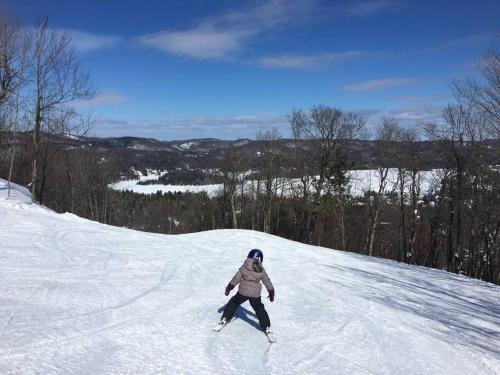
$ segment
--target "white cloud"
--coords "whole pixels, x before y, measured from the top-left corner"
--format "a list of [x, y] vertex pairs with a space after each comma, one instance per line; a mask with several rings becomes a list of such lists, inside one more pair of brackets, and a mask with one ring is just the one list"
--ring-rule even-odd
[[179, 56], [200, 59], [220, 59], [229, 58], [254, 37], [272, 29], [278, 28], [285, 24], [308, 15], [314, 10], [315, 1], [299, 0], [273, 0], [262, 2], [247, 8], [222, 14], [222, 15], [205, 19], [190, 28], [183, 30], [166, 30], [142, 36], [138, 40], [139, 44]]
[[370, 80], [366, 81], [348, 85], [344, 86], [343, 89], [350, 92], [364, 92], [373, 91], [390, 87], [416, 84], [418, 81], [413, 78], [386, 78], [388, 79]]
[[443, 106], [431, 105], [419, 105], [421, 106], [416, 106], [399, 108], [393, 109], [388, 112], [393, 117], [400, 120], [405, 121], [421, 122], [435, 120], [442, 117]]
[[72, 102], [72, 106], [76, 108], [90, 108], [99, 107], [127, 103], [131, 98], [115, 90], [108, 90], [97, 95], [90, 99], [82, 100], [76, 100]]
[[71, 38], [70, 44], [80, 53], [85, 53], [93, 51], [98, 49], [109, 48], [114, 47], [118, 45], [123, 41], [121, 37], [116, 36], [102, 35], [71, 29], [60, 29], [57, 31], [68, 33]]
[[237, 31], [220, 31], [209, 25], [203, 25], [196, 28], [184, 31], [176, 31], [170, 32], [166, 31], [153, 34], [146, 35], [140, 38], [140, 43], [145, 46], [153, 47], [165, 52], [181, 56], [199, 59], [219, 59], [224, 58], [239, 49], [243, 39], [245, 38], [245, 34]]
[[306, 70], [320, 68], [322, 65], [342, 62], [356, 58], [362, 55], [363, 53], [359, 51], [346, 51], [348, 52], [332, 53], [326, 53], [311, 55], [286, 55], [267, 57], [262, 58], [258, 60], [259, 64], [271, 68], [279, 68], [297, 69]]

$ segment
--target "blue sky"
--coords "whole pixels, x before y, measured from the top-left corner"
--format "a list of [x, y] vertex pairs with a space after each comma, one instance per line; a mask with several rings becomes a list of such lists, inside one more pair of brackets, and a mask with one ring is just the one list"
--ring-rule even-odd
[[474, 64], [499, 38], [500, 3], [496, 1], [409, 1], [387, 0], [360, 1], [282, 0], [253, 1], [111, 0], [11, 0], [6, 4], [29, 22], [48, 14], [50, 28], [70, 31], [74, 47], [80, 52], [83, 66], [88, 69], [97, 89], [97, 96], [92, 100], [77, 103], [79, 109], [92, 112], [98, 120], [93, 133], [100, 136], [119, 136], [128, 135], [157, 138], [162, 140], [210, 137], [229, 139], [246, 137], [253, 138], [259, 130], [278, 128], [283, 136], [290, 136], [286, 115], [293, 107], [307, 109], [318, 103], [364, 113], [371, 127], [383, 117], [396, 117], [405, 125], [414, 126], [439, 117], [440, 108], [450, 100], [449, 84], [452, 79], [474, 75]]

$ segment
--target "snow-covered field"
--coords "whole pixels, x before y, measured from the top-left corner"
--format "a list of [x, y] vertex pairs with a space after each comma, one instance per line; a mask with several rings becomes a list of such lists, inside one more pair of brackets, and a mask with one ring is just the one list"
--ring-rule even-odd
[[206, 192], [209, 196], [213, 196], [217, 195], [222, 187], [223, 186], [218, 184], [202, 185], [170, 185], [156, 184], [140, 185], [139, 182], [156, 180], [167, 172], [147, 169], [147, 175], [145, 175], [140, 171], [133, 170], [136, 175], [138, 176], [137, 179], [119, 181], [110, 185], [109, 187], [115, 190], [122, 191], [132, 191], [139, 194], [154, 194], [160, 191], [164, 194], [169, 192], [174, 193], [180, 192], [181, 193], [195, 193]]
[[[6, 199], [5, 183], [0, 182], [0, 374], [369, 374], [500, 374], [500, 287], [440, 271], [405, 265], [385, 260], [309, 246], [253, 231], [227, 230], [172, 236], [145, 233], [103, 225], [68, 214], [58, 214], [30, 203], [23, 188], [17, 188], [14, 198]], [[218, 334], [210, 331], [228, 298], [224, 296], [224, 288], [247, 254], [254, 246], [264, 250], [264, 263], [276, 289], [276, 302], [265, 301], [278, 342], [271, 345], [257, 327], [256, 319], [247, 303], [236, 313], [239, 318]]]
[[[171, 192], [192, 192], [192, 193], [205, 192], [212, 197], [222, 192], [223, 184], [195, 185], [165, 185], [161, 184], [141, 185], [137, 183], [148, 180], [154, 180], [161, 176], [162, 172], [160, 171], [149, 170], [146, 177], [140, 172], [136, 171], [138, 179], [119, 181], [110, 185], [110, 188], [121, 191], [132, 191], [139, 194], [154, 194], [159, 191], [164, 193]], [[349, 173], [351, 193], [354, 196], [361, 196], [366, 192], [370, 190], [377, 191], [380, 178], [377, 170], [354, 170]], [[439, 186], [440, 176], [441, 170], [420, 171], [419, 179], [419, 183], [421, 195], [427, 193], [431, 188]], [[396, 169], [390, 169], [387, 178], [386, 192], [397, 191], [398, 175]], [[279, 179], [278, 190], [283, 189], [285, 195], [290, 194], [291, 189], [300, 188], [300, 181], [293, 179], [289, 180], [282, 184], [282, 179]], [[255, 186], [252, 187], [252, 182], [246, 181], [247, 191], [255, 191]]]
[[124, 180], [111, 184], [110, 187], [115, 190], [124, 191], [132, 191], [139, 194], [154, 194], [160, 191], [163, 193], [169, 193], [167, 192], [175, 193], [179, 192], [184, 193], [195, 193], [206, 192], [210, 196], [216, 196], [222, 187], [222, 185], [215, 184], [205, 185], [167, 185], [159, 184], [139, 185], [137, 180]]
[[[354, 170], [349, 173], [350, 178], [351, 190], [352, 195], [357, 196], [361, 196], [366, 192], [372, 190], [377, 192], [380, 181], [380, 176], [377, 170]], [[418, 183], [422, 195], [440, 186], [440, 182], [442, 171], [443, 170], [437, 169], [419, 172]], [[391, 168], [388, 172], [385, 192], [389, 192], [398, 191], [398, 173], [397, 169]], [[406, 178], [409, 183], [410, 178], [406, 177]]]

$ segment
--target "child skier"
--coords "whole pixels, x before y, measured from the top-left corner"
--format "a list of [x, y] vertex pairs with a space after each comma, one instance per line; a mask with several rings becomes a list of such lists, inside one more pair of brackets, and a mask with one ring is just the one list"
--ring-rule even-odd
[[230, 299], [226, 306], [221, 319], [218, 325], [221, 330], [226, 323], [230, 322], [235, 312], [239, 305], [248, 300], [257, 315], [261, 328], [268, 336], [271, 342], [273, 339], [270, 329], [270, 320], [268, 315], [261, 300], [261, 290], [262, 288], [261, 281], [265, 286], [269, 294], [268, 298], [273, 302], [275, 293], [273, 285], [262, 265], [263, 259], [263, 253], [258, 249], [252, 249], [249, 253], [247, 258], [243, 264], [227, 286], [225, 290], [225, 295], [228, 296], [230, 292], [235, 286], [239, 284], [239, 288], [237, 294]]

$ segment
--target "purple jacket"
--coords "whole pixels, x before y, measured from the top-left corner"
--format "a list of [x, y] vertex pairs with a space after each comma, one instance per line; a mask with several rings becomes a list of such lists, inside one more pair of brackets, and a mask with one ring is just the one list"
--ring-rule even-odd
[[239, 284], [239, 293], [247, 297], [256, 298], [260, 297], [262, 288], [261, 281], [265, 286], [268, 291], [270, 291], [274, 289], [272, 282], [262, 266], [252, 265], [256, 260], [248, 257], [230, 282], [231, 285], [235, 286]]

